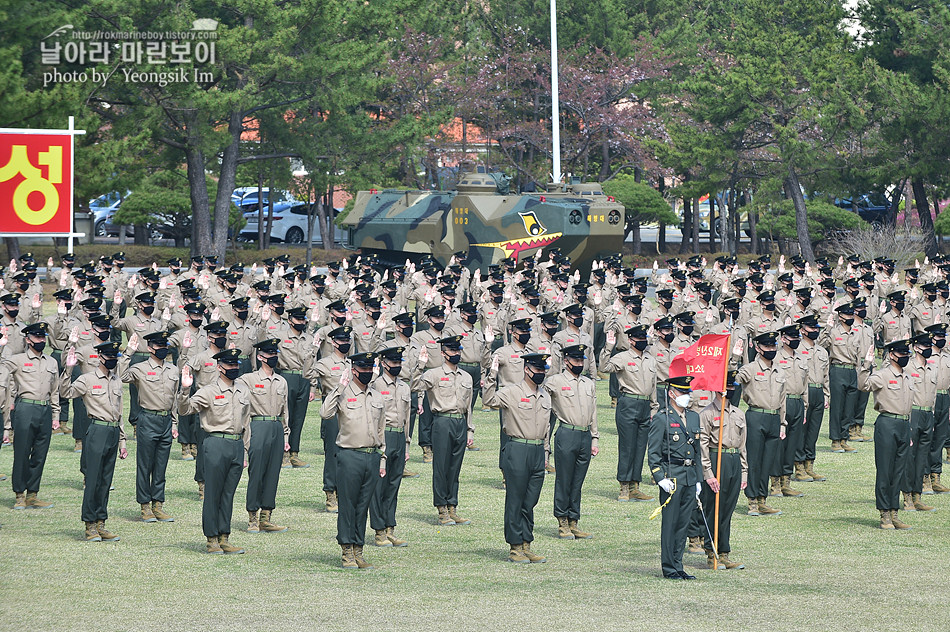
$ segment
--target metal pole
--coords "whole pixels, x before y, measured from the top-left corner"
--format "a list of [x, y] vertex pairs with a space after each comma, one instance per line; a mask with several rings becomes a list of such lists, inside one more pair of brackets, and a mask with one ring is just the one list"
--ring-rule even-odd
[[[713, 548], [716, 553], [713, 565], [714, 570], [718, 570], [719, 561], [718, 557], [720, 500], [722, 476], [721, 471], [723, 427], [725, 422], [726, 392], [727, 388], [729, 359], [727, 357], [724, 373], [721, 401], [720, 423], [719, 427], [716, 469], [716, 478], [720, 485], [720, 491], [716, 492], [714, 505]], [[731, 332], [727, 338], [726, 350], [731, 349]]]
[[554, 183], [558, 183], [562, 180], [560, 157], [559, 111], [558, 68], [557, 49], [556, 0], [550, 0], [551, 49], [552, 123], [552, 154], [553, 158], [552, 179]]

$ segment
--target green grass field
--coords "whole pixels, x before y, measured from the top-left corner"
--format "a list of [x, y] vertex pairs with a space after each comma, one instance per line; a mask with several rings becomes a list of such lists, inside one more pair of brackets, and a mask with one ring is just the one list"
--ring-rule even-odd
[[[914, 528], [906, 532], [880, 531], [873, 499], [873, 443], [858, 444], [855, 455], [831, 454], [825, 432], [815, 469], [829, 477], [828, 482], [796, 484], [807, 493], [803, 498], [770, 500], [785, 513], [777, 517], [747, 518], [743, 500], [734, 519], [732, 558], [745, 562], [746, 570], [705, 571], [705, 556], [686, 555], [687, 568], [700, 578], [693, 583], [664, 580], [659, 571], [659, 521], [647, 521], [656, 503], [617, 503], [616, 435], [605, 381], [598, 383], [602, 453], [593, 460], [586, 485], [580, 526], [596, 534], [591, 541], [559, 541], [552, 513], [553, 476], [548, 476], [537, 512], [533, 549], [548, 556], [547, 564], [507, 564], [502, 522], [504, 496], [497, 467], [498, 413], [476, 412], [478, 452], [467, 452], [462, 472], [459, 513], [473, 521], [471, 526], [438, 528], [431, 502], [431, 466], [422, 464], [418, 447], [414, 446], [409, 467], [423, 474], [402, 484], [396, 533], [411, 542], [407, 549], [366, 547], [366, 558], [377, 566], [371, 571], [343, 571], [335, 538], [335, 515], [323, 512], [318, 406], [311, 404], [301, 453], [313, 467], [282, 472], [275, 519], [291, 529], [281, 534], [246, 534], [243, 480], [236, 497], [231, 541], [247, 548], [246, 555], [214, 556], [205, 555], [193, 463], [182, 461], [175, 443], [169, 465], [166, 509], [176, 517], [176, 523], [141, 524], [134, 494], [134, 441], [127, 461], [117, 463], [108, 527], [122, 537], [118, 543], [85, 543], [82, 538], [80, 475], [71, 437], [53, 436], [40, 497], [56, 502], [54, 509], [15, 511], [8, 480], [0, 511], [0, 630], [331, 630], [857, 630], [887, 629], [948, 630], [950, 495], [925, 497], [938, 511], [926, 514], [900, 513]], [[0, 451], [0, 471], [10, 474], [12, 449]]]

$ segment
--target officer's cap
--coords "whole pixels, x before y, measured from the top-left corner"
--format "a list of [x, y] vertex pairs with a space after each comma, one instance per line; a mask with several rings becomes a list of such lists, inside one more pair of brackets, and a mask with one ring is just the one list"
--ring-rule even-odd
[[49, 324], [45, 322], [39, 322], [28, 325], [22, 329], [22, 333], [26, 335], [45, 336], [49, 335]]
[[[101, 307], [103, 302], [102, 298], [98, 297], [91, 297], [83, 300], [79, 303], [82, 308], [93, 311], [98, 311]], [[8, 295], [3, 298], [3, 302], [7, 303], [7, 297], [11, 295]]]
[[155, 303], [155, 296], [156, 296], [154, 292], [149, 291], [138, 294], [135, 298], [138, 302], [143, 303]]
[[407, 347], [401, 346], [397, 346], [384, 349], [379, 352], [380, 357], [392, 362], [402, 362], [404, 352]]
[[437, 305], [427, 309], [424, 313], [426, 317], [433, 318], [444, 318], [445, 314], [445, 307], [441, 305]]
[[338, 312], [343, 313], [347, 312], [347, 307], [344, 301], [338, 300], [327, 304], [327, 311], [334, 311]]
[[112, 319], [106, 314], [99, 313], [95, 314], [89, 318], [89, 322], [95, 327], [103, 328], [104, 329], [112, 327]]
[[227, 332], [228, 328], [228, 322], [221, 320], [217, 321], [213, 321], [205, 325], [204, 325], [203, 329], [211, 333], [223, 333]]
[[203, 314], [206, 308], [204, 304], [199, 301], [195, 302], [185, 306], [186, 313], [193, 314]]
[[897, 340], [890, 343], [886, 344], [884, 348], [886, 352], [892, 352], [901, 354], [910, 352], [909, 346], [910, 340], [908, 339], [901, 340]]
[[279, 353], [279, 345], [281, 340], [278, 338], [272, 338], [270, 339], [266, 339], [254, 344], [254, 348], [263, 353]]
[[450, 349], [460, 349], [462, 346], [463, 335], [455, 335], [442, 338], [438, 340], [439, 343], [442, 347]]
[[545, 370], [549, 368], [547, 361], [551, 354], [537, 353], [523, 355], [522, 358], [525, 364], [536, 368]]
[[217, 360], [219, 363], [224, 364], [235, 365], [239, 364], [240, 354], [240, 350], [235, 348], [236, 349], [227, 349], [213, 355], [213, 359]]
[[682, 324], [686, 325], [695, 324], [694, 318], [695, 312], [691, 311], [685, 311], [679, 313], [675, 315], [674, 319]]
[[109, 341], [111, 342], [105, 342], [97, 345], [93, 348], [102, 356], [117, 357], [119, 354], [119, 343]]
[[513, 329], [515, 329], [526, 332], [531, 330], [531, 318], [523, 318], [521, 319], [516, 319], [509, 322], [509, 326]]
[[673, 329], [674, 326], [672, 317], [666, 316], [655, 321], [653, 326], [655, 330], [666, 329]]
[[685, 376], [671, 377], [663, 382], [669, 386], [684, 392], [691, 392], [691, 382], [694, 378], [690, 375], [683, 375]]
[[286, 311], [288, 318], [293, 318], [307, 320], [307, 307], [297, 306], [299, 307], [294, 307]]
[[912, 337], [908, 341], [910, 345], [914, 345], [931, 346], [932, 342], [931, 335], [928, 333], [920, 333]]
[[53, 297], [59, 300], [67, 301], [72, 300], [73, 296], [73, 291], [67, 288], [58, 291], [53, 294]]
[[767, 332], [758, 335], [753, 338], [755, 342], [761, 345], [776, 345], [778, 336], [777, 332]]
[[637, 324], [627, 328], [624, 332], [628, 337], [636, 339], [645, 339], [647, 336], [647, 327], [642, 324]]
[[274, 304], [280, 304], [284, 303], [287, 294], [281, 293], [277, 293], [269, 295], [265, 298], [266, 302]]
[[582, 344], [566, 346], [561, 349], [562, 354], [566, 357], [577, 359], [585, 359], [586, 357], [585, 353], [589, 346]]
[[899, 302], [904, 300], [905, 296], [905, 291], [901, 290], [902, 291], [898, 291], [892, 292], [887, 295], [887, 299], [892, 302]]
[[170, 334], [166, 331], [157, 331], [143, 336], [143, 339], [149, 344], [161, 346], [167, 346]]
[[791, 338], [800, 338], [799, 324], [797, 323], [780, 328], [779, 331], [782, 335]]

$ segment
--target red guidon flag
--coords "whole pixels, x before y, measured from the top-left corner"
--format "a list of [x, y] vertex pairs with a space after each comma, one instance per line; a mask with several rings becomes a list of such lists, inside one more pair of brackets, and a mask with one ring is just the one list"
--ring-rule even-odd
[[726, 334], [709, 334], [703, 336], [695, 343], [686, 349], [672, 360], [669, 372], [670, 377], [677, 377], [690, 375], [694, 378], [690, 385], [693, 390], [704, 390], [718, 392], [722, 392], [726, 374], [729, 356], [729, 342], [730, 336]]

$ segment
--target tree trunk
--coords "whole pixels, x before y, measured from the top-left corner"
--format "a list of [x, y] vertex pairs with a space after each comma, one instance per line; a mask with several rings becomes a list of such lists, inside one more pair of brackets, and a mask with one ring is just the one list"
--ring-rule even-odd
[[683, 254], [687, 252], [688, 248], [688, 242], [691, 235], [691, 225], [693, 213], [692, 206], [692, 200], [684, 197], [683, 220], [681, 234], [681, 242], [679, 250], [679, 254]]
[[243, 112], [235, 110], [231, 112], [228, 128], [230, 142], [224, 149], [222, 156], [214, 210], [214, 230], [212, 252], [218, 256], [223, 263], [225, 259], [228, 233], [231, 195], [235, 187], [237, 163], [240, 152], [240, 139], [243, 126]]
[[185, 152], [192, 210], [192, 232], [191, 255], [196, 256], [212, 252], [211, 233], [211, 219], [205, 171], [205, 160], [203, 152], [200, 146], [200, 137], [197, 127], [197, 116], [193, 111], [185, 114], [188, 136]]
[[[147, 225], [142, 224], [134, 225], [134, 245], [148, 245], [148, 241], [149, 229]], [[123, 226], [120, 234], [124, 234], [125, 231]]]
[[697, 197], [693, 201], [693, 207], [691, 231], [691, 250], [693, 254], [698, 254], [699, 250], [699, 228], [700, 222], [699, 201]]
[[[709, 206], [710, 210], [709, 217], [709, 238], [708, 242], [711, 254], [717, 252], [716, 221], [716, 198], [712, 195], [709, 196]], [[720, 230], [723, 228], [720, 224]]]
[[792, 201], [795, 209], [795, 217], [796, 229], [801, 255], [806, 261], [814, 263], [815, 256], [808, 230], [806, 204], [794, 165], [788, 164], [788, 176], [785, 180], [785, 189], [786, 193]]
[[10, 259], [16, 259], [18, 260], [21, 254], [19, 244], [18, 238], [14, 237], [5, 237], [4, 241], [7, 248], [7, 257]]
[[266, 227], [264, 238], [264, 248], [266, 249], [270, 247], [271, 237], [273, 229], [274, 203], [274, 177], [272, 173], [271, 176], [269, 186], [268, 201], [267, 205], [268, 209]]
[[640, 255], [642, 252], [642, 245], [640, 227], [641, 225], [639, 221], [635, 221], [633, 224], [633, 228], [632, 232], [633, 236], [632, 246], [633, 254], [636, 255]]
[[930, 212], [930, 207], [923, 180], [919, 177], [915, 177], [911, 181], [915, 203], [920, 221], [921, 229], [924, 234], [925, 240], [925, 252], [928, 257], [934, 257], [937, 253], [937, 244], [934, 231], [933, 219]]
[[266, 246], [264, 235], [265, 235], [263, 193], [263, 171], [259, 169], [258, 178], [258, 246], [259, 250], [264, 250]]
[[323, 237], [323, 245], [325, 250], [330, 250], [335, 248], [335, 232], [336, 228], [334, 220], [334, 208], [333, 204], [334, 194], [334, 187], [331, 181], [326, 196], [326, 201], [324, 206], [326, 219], [326, 232], [322, 233]]
[[904, 194], [904, 188], [907, 180], [903, 180], [895, 187], [893, 197], [890, 202], [890, 205], [886, 219], [885, 225], [893, 228], [896, 224], [896, 221], [899, 210], [900, 202]]

